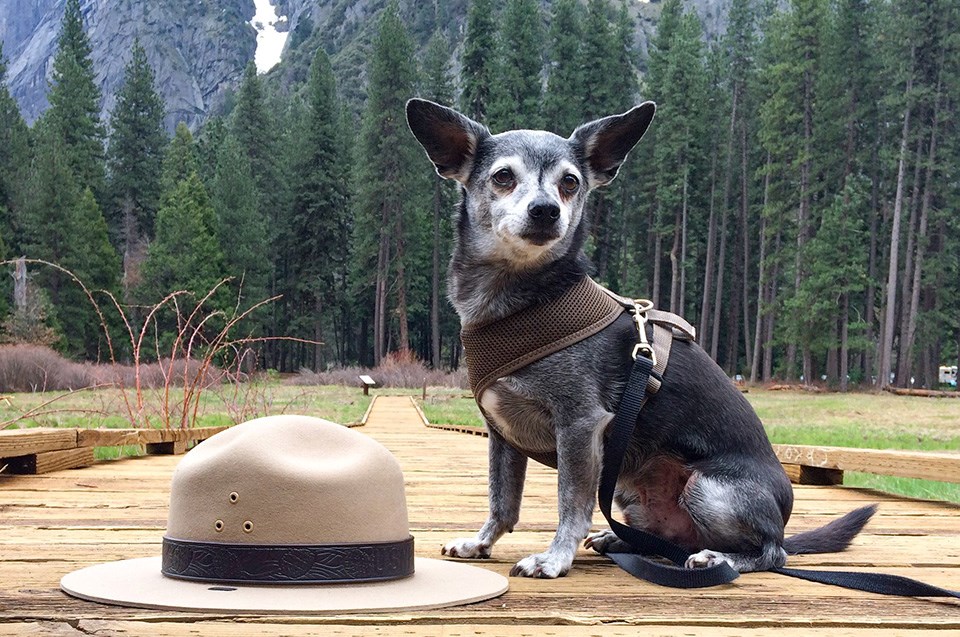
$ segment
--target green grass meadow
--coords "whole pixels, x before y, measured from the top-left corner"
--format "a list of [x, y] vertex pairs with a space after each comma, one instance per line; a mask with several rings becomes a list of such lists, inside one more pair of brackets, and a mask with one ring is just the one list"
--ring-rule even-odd
[[[764, 424], [772, 443], [862, 448], [960, 452], [960, 399], [899, 396], [885, 393], [814, 393], [799, 391], [772, 391], [751, 387], [745, 396], [754, 407]], [[846, 472], [843, 483], [912, 497], [960, 502], [960, 484]], [[430, 422], [482, 427], [482, 421], [474, 400], [458, 395], [431, 395], [423, 403], [423, 411]]]
[[[238, 386], [224, 385], [201, 392], [196, 426], [204, 427], [228, 425], [262, 416], [287, 413], [309, 415], [345, 424], [361, 422], [373, 396], [363, 396], [361, 389], [331, 386], [289, 386], [274, 382], [258, 382]], [[5, 395], [9, 401], [0, 401], [0, 425], [7, 423], [5, 428], [58, 427], [85, 428], [131, 428], [128, 405], [136, 404], [133, 392], [116, 389], [93, 389], [74, 393], [58, 392], [17, 393]], [[162, 390], [144, 390], [145, 410], [153, 427], [163, 427], [163, 403], [176, 416], [183, 402], [182, 388], [172, 388], [166, 401]], [[99, 447], [94, 450], [96, 459], [114, 459], [119, 457], [143, 455], [143, 449], [136, 446]]]

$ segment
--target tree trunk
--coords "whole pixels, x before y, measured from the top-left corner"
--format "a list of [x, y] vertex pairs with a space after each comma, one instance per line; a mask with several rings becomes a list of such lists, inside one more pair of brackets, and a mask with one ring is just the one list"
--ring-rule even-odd
[[430, 321], [431, 327], [431, 366], [435, 369], [441, 368], [440, 353], [439, 301], [440, 291], [440, 223], [442, 211], [442, 192], [441, 179], [438, 175], [434, 177], [434, 195], [433, 202], [434, 206], [432, 260], [431, 297]]
[[655, 228], [652, 233], [655, 241], [654, 252], [653, 284], [651, 297], [654, 307], [659, 307], [660, 303], [661, 270], [662, 250], [662, 239], [659, 233]]
[[26, 262], [25, 257], [21, 257], [16, 260], [13, 277], [14, 283], [13, 297], [15, 310], [20, 314], [25, 315], [28, 309], [27, 274]]
[[727, 220], [728, 216], [725, 209], [722, 211], [723, 217], [720, 230], [720, 240], [717, 273], [717, 279], [714, 302], [713, 317], [710, 351], [711, 357], [716, 361], [718, 357], [719, 339], [720, 325], [722, 317], [722, 308], [725, 263], [726, 258]]
[[594, 254], [597, 275], [600, 280], [605, 281], [609, 278], [610, 245], [611, 241], [610, 236], [609, 209], [604, 192], [600, 191], [594, 193], [591, 203], [593, 213], [589, 222], [594, 234], [596, 244]]
[[386, 353], [386, 313], [387, 283], [390, 254], [389, 237], [386, 229], [389, 219], [388, 207], [386, 203], [382, 205], [382, 216], [375, 289], [374, 328], [374, 365], [379, 367]]
[[747, 170], [747, 143], [745, 126], [741, 125], [741, 222], [743, 249], [742, 295], [743, 305], [743, 333], [746, 361], [752, 361], [753, 357], [750, 323], [749, 294], [749, 286], [750, 246], [748, 226], [749, 222], [749, 208]]
[[766, 212], [768, 203], [770, 182], [769, 169], [771, 159], [769, 151], [767, 157], [767, 169], [764, 180], [763, 201], [761, 217], [760, 238], [760, 252], [758, 264], [756, 320], [755, 324], [753, 354], [751, 358], [751, 364], [750, 383], [756, 383], [759, 376], [761, 360], [760, 355], [763, 330], [763, 311], [766, 300], [766, 289], [767, 285], [766, 274], [767, 267], [766, 260], [766, 245], [767, 239], [766, 235], [767, 221]]
[[[780, 265], [778, 261], [774, 263], [770, 279], [768, 297], [768, 310], [766, 316], [763, 373], [763, 382], [769, 382], [773, 377], [772, 369], [774, 328], [776, 320], [776, 305]], [[773, 254], [779, 254], [782, 242], [782, 229], [778, 227], [776, 235]]]
[[315, 299], [314, 316], [314, 330], [313, 339], [315, 343], [312, 347], [314, 353], [313, 370], [317, 372], [324, 370], [323, 340], [323, 324], [322, 320], [323, 314], [323, 307], [319, 296]]
[[669, 255], [671, 266], [670, 310], [673, 313], [680, 314], [679, 308], [680, 274], [680, 257], [679, 257], [681, 238], [682, 216], [682, 205], [681, 209], [676, 211], [674, 224], [673, 241]]
[[911, 65], [906, 88], [908, 102], [904, 113], [893, 217], [893, 225], [891, 233], [889, 263], [886, 290], [886, 303], [883, 334], [883, 344], [880, 354], [880, 370], [878, 385], [881, 389], [889, 385], [892, 366], [892, 347], [896, 299], [896, 279], [899, 271], [898, 264], [898, 254], [901, 216], [903, 201], [904, 177], [906, 162], [911, 106], [910, 102], [913, 78], [913, 62], [915, 58], [915, 49], [911, 49]]
[[711, 181], [709, 207], [709, 215], [707, 241], [705, 249], [706, 255], [704, 273], [704, 280], [699, 329], [699, 337], [702, 345], [706, 350], [709, 346], [706, 338], [710, 323], [710, 299], [713, 285], [714, 259], [717, 227], [715, 205], [716, 177], [716, 152], [714, 148], [711, 161]]
[[[834, 386], [838, 383], [839, 375], [838, 346], [832, 345], [827, 349], [826, 356], [825, 374], [830, 385]], [[837, 338], [837, 332], [843, 330], [840, 327], [840, 314], [839, 309], [834, 316], [831, 328], [831, 341], [836, 344]]]
[[808, 386], [812, 384], [814, 371], [813, 368], [812, 353], [808, 345], [807, 346], [802, 347], [802, 364], [803, 384]]
[[685, 315], [686, 282], [686, 269], [688, 246], [688, 230], [689, 208], [688, 190], [689, 178], [689, 166], [686, 166], [684, 171], [683, 194], [683, 202], [681, 230], [680, 274], [680, 287], [678, 309], [676, 313], [681, 316]]
[[[813, 79], [809, 71], [805, 69], [803, 84], [803, 160], [800, 164], [800, 182], [799, 203], [797, 211], [797, 232], [795, 262], [794, 294], [799, 295], [805, 277], [804, 258], [804, 249], [808, 240], [811, 197], [810, 191], [812, 130], [813, 122]], [[809, 385], [811, 369], [807, 369], [811, 366], [809, 344], [803, 343], [802, 348], [802, 358], [804, 383]], [[792, 344], [788, 347], [787, 378], [791, 378], [794, 372], [796, 356], [796, 345]]]
[[[734, 88], [733, 93], [725, 159], [723, 192], [720, 212], [722, 216], [719, 259], [717, 275], [717, 287], [714, 301], [713, 322], [711, 340], [711, 358], [718, 359], [720, 323], [722, 319], [722, 306], [725, 258], [725, 253], [727, 229], [727, 221], [729, 214], [734, 142], [737, 121], [740, 93], [739, 84]], [[727, 309], [732, 313], [733, 306]]]
[[916, 254], [914, 263], [910, 302], [905, 331], [902, 337], [901, 352], [901, 363], [898, 367], [903, 371], [902, 383], [911, 376], [913, 352], [917, 325], [917, 317], [919, 312], [920, 290], [922, 282], [922, 273], [926, 247], [929, 212], [934, 185], [933, 178], [935, 167], [939, 117], [940, 113], [941, 83], [938, 79], [931, 130], [919, 224], [916, 242]]
[[403, 233], [402, 215], [398, 214], [396, 226], [396, 277], [395, 284], [397, 288], [397, 311], [399, 340], [397, 348], [405, 357], [409, 352], [410, 348], [406, 282], [405, 277], [405, 244]]
[[896, 373], [897, 382], [899, 386], [905, 387], [905, 380], [908, 376], [907, 370], [908, 364], [903, 354], [903, 346], [909, 319], [909, 300], [911, 296], [911, 284], [913, 280], [914, 262], [916, 247], [916, 234], [920, 203], [921, 167], [923, 163], [922, 153], [923, 149], [924, 135], [918, 137], [914, 164], [913, 189], [909, 204], [910, 215], [906, 230], [907, 234], [906, 247], [904, 251], [904, 267], [900, 277], [900, 303], [897, 312], [895, 322], [899, 329], [897, 333], [900, 335], [900, 345]]
[[[872, 155], [873, 173], [871, 191], [871, 205], [867, 287], [865, 297], [865, 309], [864, 313], [866, 326], [865, 337], [868, 344], [874, 342], [874, 328], [876, 291], [875, 284], [877, 272], [878, 220], [880, 216], [879, 203], [879, 160], [878, 155], [879, 139], [873, 148]], [[864, 381], [871, 384], [874, 371], [874, 358], [872, 349], [868, 345], [863, 352], [863, 365], [862, 369]]]
[[849, 313], [850, 299], [848, 291], [843, 293], [841, 303], [841, 326], [840, 353], [839, 388], [841, 392], [846, 392], [848, 388], [849, 362]]

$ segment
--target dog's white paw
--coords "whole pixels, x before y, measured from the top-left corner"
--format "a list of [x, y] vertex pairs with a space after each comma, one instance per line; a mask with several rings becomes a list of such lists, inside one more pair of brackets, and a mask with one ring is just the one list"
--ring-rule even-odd
[[556, 578], [566, 575], [572, 565], [572, 560], [567, 560], [547, 552], [529, 556], [516, 563], [510, 571], [510, 576], [518, 576], [540, 578]]
[[474, 538], [459, 538], [444, 545], [441, 550], [442, 555], [459, 558], [471, 559], [472, 558], [489, 558], [491, 554], [491, 546]]
[[703, 550], [689, 556], [685, 563], [686, 568], [691, 569], [712, 567], [725, 562], [730, 563], [725, 554], [714, 551], [708, 550]]
[[609, 548], [615, 543], [619, 541], [619, 539], [612, 530], [607, 529], [598, 532], [589, 534], [584, 541], [584, 547], [588, 549], [592, 549], [601, 554], [607, 553]]

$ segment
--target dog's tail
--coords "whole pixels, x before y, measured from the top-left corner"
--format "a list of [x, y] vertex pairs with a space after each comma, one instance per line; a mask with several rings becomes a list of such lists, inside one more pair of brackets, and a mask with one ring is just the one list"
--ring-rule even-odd
[[875, 513], [877, 508], [876, 503], [855, 510], [819, 528], [794, 535], [786, 539], [783, 546], [787, 553], [791, 555], [838, 552], [847, 548], [850, 543]]

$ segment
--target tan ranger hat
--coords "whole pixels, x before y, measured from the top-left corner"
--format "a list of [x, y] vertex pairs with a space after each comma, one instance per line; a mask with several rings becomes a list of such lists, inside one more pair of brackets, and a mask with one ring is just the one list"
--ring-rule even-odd
[[368, 436], [322, 419], [286, 415], [254, 419], [215, 435], [187, 454], [173, 473], [168, 524], [161, 557], [134, 559], [91, 566], [62, 577], [61, 589], [81, 599], [128, 606], [189, 611], [204, 610], [268, 613], [340, 613], [427, 609], [464, 604], [498, 596], [507, 590], [506, 577], [462, 563], [414, 557], [414, 539], [409, 532], [403, 477], [399, 464], [386, 448]]

